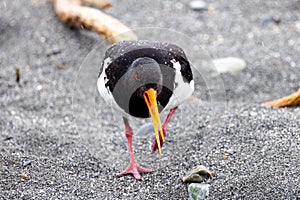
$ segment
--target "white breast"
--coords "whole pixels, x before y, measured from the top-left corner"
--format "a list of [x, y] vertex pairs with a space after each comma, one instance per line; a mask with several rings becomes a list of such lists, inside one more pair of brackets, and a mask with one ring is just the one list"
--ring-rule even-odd
[[105, 85], [108, 81], [105, 71], [108, 66], [111, 62], [111, 60], [108, 56], [103, 62], [103, 66], [102, 71], [97, 81], [97, 84], [98, 90], [100, 94], [106, 102], [106, 103], [111, 104], [112, 102], [113, 97], [108, 87], [105, 86]]

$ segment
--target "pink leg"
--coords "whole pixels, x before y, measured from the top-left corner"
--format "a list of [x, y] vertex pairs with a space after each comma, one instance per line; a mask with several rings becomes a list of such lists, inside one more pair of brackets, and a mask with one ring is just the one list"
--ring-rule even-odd
[[136, 161], [134, 155], [132, 145], [132, 138], [133, 132], [126, 118], [123, 118], [125, 125], [125, 132], [128, 143], [129, 150], [130, 156], [130, 162], [127, 168], [122, 172], [117, 174], [118, 177], [120, 177], [124, 175], [132, 173], [136, 180], [137, 179], [141, 179], [140, 171], [141, 172], [152, 172], [153, 170], [141, 167]]
[[[166, 136], [166, 132], [167, 126], [172, 116], [178, 107], [179, 106], [172, 108], [169, 112], [169, 114], [168, 114], [166, 119], [162, 127], [163, 132], [164, 136]], [[157, 141], [158, 140], [154, 139], [151, 150], [151, 153], [154, 153], [158, 148]], [[164, 143], [162, 140], [161, 136], [159, 137], [160, 139], [160, 143], [162, 147]]]

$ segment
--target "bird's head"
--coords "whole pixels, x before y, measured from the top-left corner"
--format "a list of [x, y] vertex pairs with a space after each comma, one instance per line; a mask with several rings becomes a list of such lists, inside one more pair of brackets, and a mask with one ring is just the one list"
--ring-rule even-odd
[[163, 133], [159, 114], [157, 100], [157, 96], [162, 92], [163, 78], [162, 73], [159, 65], [154, 59], [147, 57], [143, 57], [135, 60], [132, 64], [129, 71], [127, 73], [126, 82], [126, 86], [130, 92], [134, 87], [135, 89], [134, 95], [144, 99], [150, 114], [154, 128], [159, 151], [161, 155], [161, 149], [159, 135], [159, 133], [161, 137], [164, 142], [164, 137]]
[[161, 70], [159, 65], [154, 59], [147, 57], [141, 57], [143, 58], [139, 58], [132, 62], [128, 72], [125, 74], [127, 75], [126, 79], [127, 83], [126, 82], [126, 86], [130, 91], [133, 87], [135, 91], [135, 95], [139, 96], [139, 97], [143, 98], [144, 94], [144, 92], [148, 90], [149, 89], [153, 89], [157, 92], [157, 96], [161, 92], [162, 88], [162, 81], [163, 83]]

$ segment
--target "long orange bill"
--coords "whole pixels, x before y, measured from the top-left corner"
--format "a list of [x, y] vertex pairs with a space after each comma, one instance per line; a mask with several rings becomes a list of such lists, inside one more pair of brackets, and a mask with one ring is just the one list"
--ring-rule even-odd
[[162, 155], [160, 142], [159, 135], [159, 133], [161, 137], [163, 142], [164, 142], [164, 137], [161, 124], [160, 118], [158, 110], [157, 102], [156, 98], [157, 96], [157, 92], [153, 89], [148, 89], [148, 90], [144, 92], [143, 96], [148, 108], [150, 114], [152, 119], [153, 126], [155, 131], [158, 148], [160, 155]]

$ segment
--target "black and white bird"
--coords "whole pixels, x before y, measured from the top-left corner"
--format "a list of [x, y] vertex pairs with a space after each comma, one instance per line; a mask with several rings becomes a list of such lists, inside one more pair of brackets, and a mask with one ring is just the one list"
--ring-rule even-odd
[[[167, 125], [178, 105], [191, 96], [194, 90], [194, 83], [192, 71], [188, 60], [183, 50], [176, 45], [157, 41], [149, 41], [140, 40], [136, 41], [122, 41], [113, 45], [107, 49], [101, 68], [97, 83], [98, 90], [100, 94], [106, 102], [116, 108], [122, 116], [125, 126], [125, 132], [128, 142], [130, 157], [130, 162], [128, 167], [122, 172], [116, 175], [121, 176], [131, 173], [137, 179], [141, 178], [140, 172], [151, 172], [152, 170], [141, 167], [136, 161], [134, 155], [132, 147], [132, 138], [133, 132], [129, 124], [128, 117], [131, 116], [138, 118], [146, 118], [151, 117], [156, 137], [155, 138], [152, 147], [152, 153], [158, 149], [160, 154], [166, 132]], [[163, 125], [161, 123], [159, 113], [168, 110], [170, 111]]]

